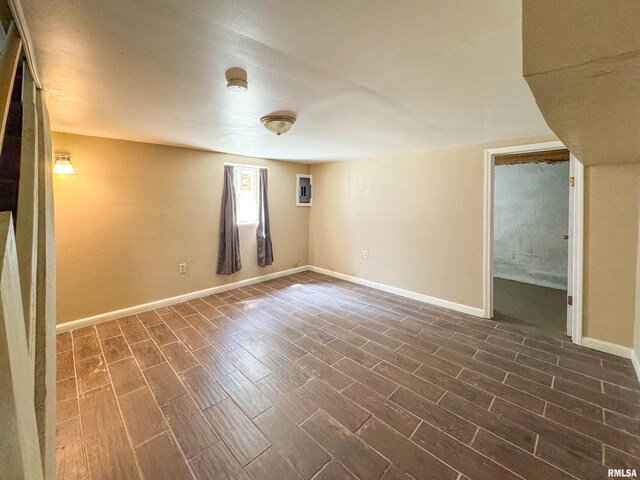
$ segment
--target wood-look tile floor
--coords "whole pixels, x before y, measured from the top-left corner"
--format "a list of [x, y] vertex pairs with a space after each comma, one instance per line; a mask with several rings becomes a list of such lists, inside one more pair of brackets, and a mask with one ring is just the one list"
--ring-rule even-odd
[[288, 479], [439, 479], [606, 479], [608, 468], [640, 468], [640, 386], [629, 361], [576, 346], [563, 339], [525, 328], [484, 320], [307, 272], [59, 334], [57, 340], [57, 476], [64, 479]]

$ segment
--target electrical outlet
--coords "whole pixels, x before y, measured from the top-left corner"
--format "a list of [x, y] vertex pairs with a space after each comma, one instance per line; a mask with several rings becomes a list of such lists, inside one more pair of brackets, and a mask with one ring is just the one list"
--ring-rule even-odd
[[181, 274], [185, 274], [187, 271], [187, 267], [186, 263], [183, 263], [179, 264], [179, 273]]
[[363, 250], [363, 257], [364, 259], [368, 259], [369, 258], [369, 254], [368, 250]]

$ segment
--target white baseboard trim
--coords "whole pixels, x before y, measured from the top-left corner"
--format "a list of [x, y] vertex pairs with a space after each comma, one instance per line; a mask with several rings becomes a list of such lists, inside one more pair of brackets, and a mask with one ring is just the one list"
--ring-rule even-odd
[[269, 280], [309, 270], [310, 266], [303, 266], [272, 273], [222, 285], [206, 289], [159, 300], [147, 303], [100, 314], [63, 323], [56, 326], [57, 333], [114, 319], [174, 304], [183, 302], [208, 295], [255, 284]]
[[[208, 295], [251, 285], [305, 271], [311, 271], [401, 296], [483, 318], [484, 314], [483, 309], [469, 306], [395, 287], [310, 265], [303, 266], [272, 273], [172, 297], [79, 319], [63, 323], [56, 326], [57, 333], [114, 319], [190, 300]], [[640, 381], [640, 360], [634, 349], [620, 345], [584, 336], [581, 340], [582, 346], [621, 357], [631, 359], [637, 375]]]
[[582, 337], [581, 346], [603, 352], [629, 359], [631, 359], [634, 369], [639, 381], [640, 381], [640, 360], [634, 349], [629, 347], [588, 337]]
[[438, 298], [399, 288], [356, 277], [314, 266], [310, 266], [309, 270], [318, 273], [323, 274], [354, 283], [380, 290], [408, 298], [457, 311], [463, 313], [479, 317], [484, 317], [484, 309], [473, 307]]
[[632, 363], [639, 381], [640, 381], [640, 359], [635, 349], [632, 349], [631, 353], [631, 357]]
[[617, 344], [588, 337], [583, 337], [582, 339], [581, 346], [603, 352], [629, 359], [631, 359], [633, 350], [629, 347], [624, 346]]

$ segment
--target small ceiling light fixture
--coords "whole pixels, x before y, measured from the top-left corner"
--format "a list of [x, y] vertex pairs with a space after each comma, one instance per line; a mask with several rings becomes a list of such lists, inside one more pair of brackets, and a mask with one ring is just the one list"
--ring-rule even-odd
[[248, 85], [247, 81], [242, 79], [237, 78], [233, 78], [228, 80], [227, 84], [227, 88], [230, 90], [235, 91], [246, 91], [248, 87]]
[[248, 87], [247, 74], [245, 70], [241, 68], [236, 67], [228, 69], [226, 72], [227, 86], [228, 90], [237, 91], [246, 91]]
[[74, 169], [70, 161], [70, 155], [62, 153], [55, 153], [55, 161], [53, 169], [53, 174], [66, 175], [71, 175], [75, 174]]
[[263, 117], [260, 119], [265, 128], [271, 132], [279, 136], [289, 131], [296, 120], [295, 116], [289, 115], [276, 114], [272, 114]]

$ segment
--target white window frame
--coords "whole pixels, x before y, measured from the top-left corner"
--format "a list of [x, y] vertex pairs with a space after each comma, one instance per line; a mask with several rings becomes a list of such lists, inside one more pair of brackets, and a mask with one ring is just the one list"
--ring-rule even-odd
[[[234, 178], [233, 176], [235, 194], [236, 210], [237, 219], [236, 223], [239, 225], [248, 225], [257, 224], [259, 220], [259, 195], [260, 181], [259, 170], [265, 167], [250, 165], [230, 163], [225, 163], [225, 165], [233, 166], [234, 170]], [[251, 220], [240, 220], [239, 205], [239, 176], [238, 174], [240, 170], [252, 170], [254, 177], [254, 190], [253, 188], [255, 207], [255, 218]]]

